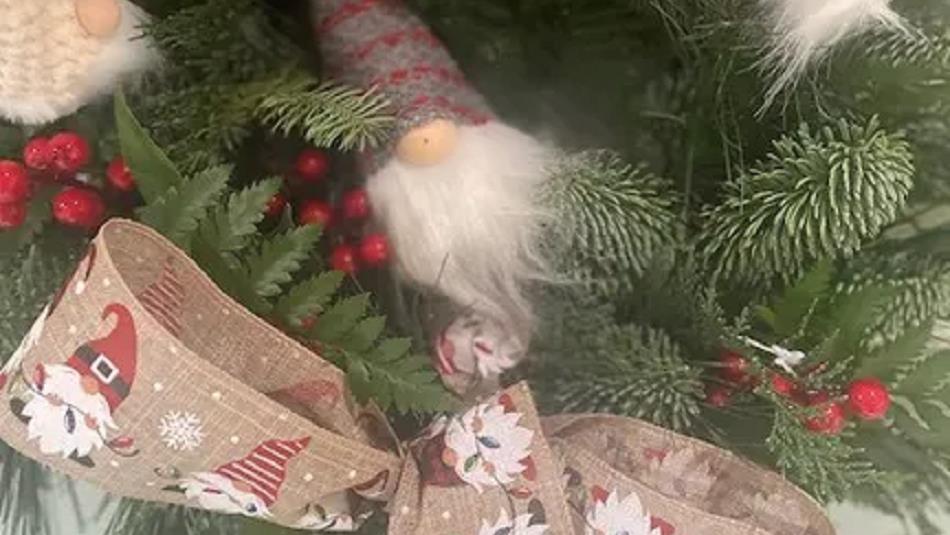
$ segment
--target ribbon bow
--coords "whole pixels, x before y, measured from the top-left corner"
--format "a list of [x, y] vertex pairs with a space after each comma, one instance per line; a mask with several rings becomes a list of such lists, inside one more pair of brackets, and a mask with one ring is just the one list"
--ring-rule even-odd
[[710, 445], [632, 419], [598, 415], [538, 417], [528, 387], [522, 383], [494, 395], [459, 414], [440, 418], [421, 436], [404, 447], [396, 444], [380, 411], [352, 402], [341, 371], [242, 308], [218, 290], [186, 255], [153, 231], [132, 222], [114, 220], [105, 225], [77, 270], [42, 314], [0, 376], [5, 408], [0, 411], [0, 437], [17, 450], [72, 477], [95, 482], [113, 494], [251, 516], [302, 529], [353, 530], [384, 501], [391, 535], [560, 535], [564, 534], [699, 535], [832, 535], [834, 531], [818, 504], [783, 478]]

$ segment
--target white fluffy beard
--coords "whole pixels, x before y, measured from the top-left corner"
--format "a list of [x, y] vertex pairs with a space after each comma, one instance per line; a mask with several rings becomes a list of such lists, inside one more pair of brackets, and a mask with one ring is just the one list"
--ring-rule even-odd
[[525, 282], [547, 278], [547, 269], [537, 249], [537, 236], [546, 215], [537, 202], [538, 188], [546, 177], [547, 150], [535, 139], [501, 123], [492, 122], [481, 126], [460, 126], [457, 148], [447, 160], [432, 166], [407, 165], [394, 158], [368, 179], [367, 189], [377, 218], [384, 226], [393, 244], [395, 265], [399, 274], [412, 283], [445, 295], [459, 306], [477, 311], [510, 328], [510, 335], [520, 343], [526, 344], [533, 326], [531, 307], [524, 293]]
[[229, 514], [241, 514], [252, 517], [265, 517], [270, 515], [268, 508], [261, 498], [249, 491], [243, 491], [236, 488], [233, 481], [228, 478], [213, 472], [194, 473], [182, 480], [179, 484], [184, 490], [186, 498], [196, 501], [200, 507], [207, 510]]
[[158, 53], [143, 36], [141, 26], [148, 20], [148, 15], [140, 8], [127, 0], [120, 0], [119, 5], [122, 13], [120, 26], [104, 45], [94, 60], [88, 65], [87, 74], [76, 89], [74, 98], [62, 99], [60, 95], [49, 95], [37, 94], [28, 98], [18, 98], [12, 101], [0, 97], [0, 113], [15, 121], [27, 124], [43, 124], [73, 113], [83, 106], [102, 96], [110, 94], [120, 80], [130, 75], [144, 71], [158, 62]]
[[[23, 415], [29, 418], [28, 427], [28, 440], [39, 440], [40, 450], [46, 455], [60, 454], [65, 458], [74, 454], [83, 457], [103, 446], [107, 431], [116, 428], [110, 412], [109, 405], [101, 394], [90, 395], [83, 391], [80, 382], [81, 377], [74, 369], [63, 365], [46, 365], [45, 370], [45, 379], [41, 391], [43, 395], [35, 395], [28, 401], [23, 410]], [[91, 427], [87, 424], [86, 415], [95, 419], [95, 426]], [[62, 402], [52, 401], [53, 397]]]
[[792, 86], [811, 63], [819, 60], [834, 46], [846, 38], [878, 25], [907, 31], [903, 19], [889, 8], [890, 0], [760, 0], [771, 22], [773, 34], [768, 52], [761, 63], [773, 79], [766, 94], [764, 108], [768, 107], [785, 88]]

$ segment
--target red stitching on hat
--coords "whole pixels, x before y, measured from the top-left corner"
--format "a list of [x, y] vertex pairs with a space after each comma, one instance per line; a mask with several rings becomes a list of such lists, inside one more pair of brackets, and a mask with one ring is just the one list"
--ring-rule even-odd
[[447, 110], [466, 119], [476, 125], [484, 124], [492, 119], [491, 114], [483, 112], [471, 107], [455, 103], [443, 96], [432, 96], [423, 94], [414, 98], [407, 107], [400, 111], [399, 115], [404, 116], [427, 107]]
[[453, 84], [458, 86], [467, 87], [468, 83], [463, 74], [455, 69], [444, 67], [437, 67], [427, 64], [422, 64], [414, 67], [397, 69], [376, 78], [370, 82], [370, 87], [380, 85], [387, 86], [397, 86], [410, 81], [416, 81], [421, 80], [427, 77], [435, 78], [443, 82]]
[[337, 26], [349, 19], [355, 17], [360, 16], [374, 8], [384, 5], [399, 5], [402, 3], [397, 0], [355, 0], [344, 3], [335, 11], [322, 19], [319, 23], [317, 30], [320, 34], [331, 31]]
[[407, 41], [411, 43], [420, 43], [429, 46], [430, 48], [441, 47], [441, 42], [427, 27], [415, 27], [417, 28], [404, 29], [391, 32], [377, 37], [359, 46], [352, 54], [351, 61], [364, 61], [379, 47], [383, 45], [392, 48], [406, 43]]

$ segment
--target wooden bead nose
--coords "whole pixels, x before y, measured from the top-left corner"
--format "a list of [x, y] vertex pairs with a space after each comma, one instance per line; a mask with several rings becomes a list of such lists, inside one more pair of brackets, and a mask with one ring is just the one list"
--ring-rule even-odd
[[77, 18], [80, 24], [89, 35], [99, 38], [107, 38], [112, 36], [117, 30], [121, 22], [122, 12], [118, 0], [74, 0]]
[[454, 151], [458, 142], [458, 128], [453, 122], [443, 119], [437, 119], [412, 129], [403, 136], [399, 141], [396, 148], [396, 155], [399, 160], [406, 164], [418, 166], [430, 166], [440, 163]]

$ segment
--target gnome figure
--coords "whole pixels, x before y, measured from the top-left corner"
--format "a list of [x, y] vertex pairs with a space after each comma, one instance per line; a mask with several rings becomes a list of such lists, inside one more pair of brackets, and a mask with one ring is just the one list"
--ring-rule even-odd
[[271, 440], [261, 444], [245, 457], [225, 464], [210, 472], [201, 472], [193, 473], [179, 482], [177, 486], [169, 490], [183, 491], [188, 499], [196, 501], [199, 506], [207, 510], [231, 514], [241, 514], [251, 517], [263, 518], [270, 515], [270, 508], [278, 498], [280, 490], [286, 478], [288, 463], [310, 444], [310, 436], [294, 440]]
[[536, 199], [539, 186], [543, 183], [548, 152], [537, 140], [497, 120], [483, 97], [472, 88], [442, 44], [421, 21], [396, 0], [311, 0], [321, 50], [332, 76], [351, 85], [375, 90], [389, 98], [396, 121], [391, 143], [366, 156], [367, 189], [377, 222], [384, 227], [393, 243], [395, 267], [399, 275], [416, 286], [446, 296], [461, 310], [478, 313], [506, 327], [507, 333], [517, 344], [526, 345], [532, 326], [532, 312], [523, 291], [526, 282], [546, 277], [535, 243], [543, 214]]
[[42, 124], [72, 113], [98, 96], [110, 93], [120, 78], [144, 69], [154, 62], [156, 55], [142, 35], [141, 25], [146, 19], [145, 12], [127, 0], [0, 0], [4, 35], [0, 42], [0, 118], [26, 124]]
[[117, 428], [113, 420], [113, 414], [130, 393], [135, 378], [137, 362], [136, 332], [131, 313], [122, 305], [114, 303], [107, 306], [103, 313], [103, 321], [114, 316], [117, 322], [109, 335], [79, 346], [64, 364], [39, 364], [35, 367], [31, 381], [30, 398], [25, 404], [19, 399], [11, 400], [11, 407], [18, 416], [27, 423], [29, 440], [37, 440], [43, 454], [58, 454], [69, 457], [86, 466], [93, 466], [89, 454], [106, 444], [109, 430]]

